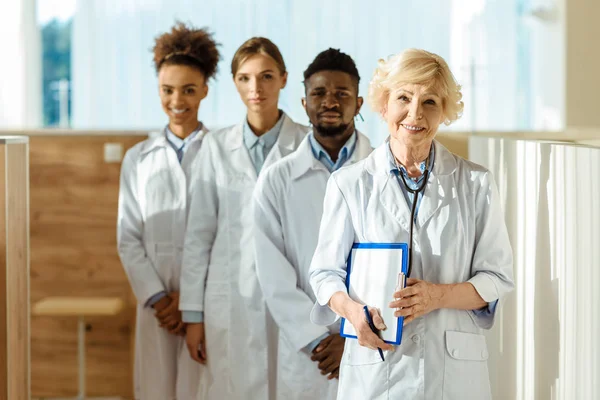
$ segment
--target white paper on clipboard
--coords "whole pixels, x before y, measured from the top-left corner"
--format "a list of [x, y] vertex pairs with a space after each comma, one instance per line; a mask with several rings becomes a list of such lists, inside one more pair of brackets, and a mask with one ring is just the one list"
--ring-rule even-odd
[[[407, 245], [403, 243], [356, 243], [353, 247], [348, 260], [348, 274], [346, 284], [350, 298], [358, 302], [379, 309], [387, 328], [381, 332], [382, 339], [388, 343], [397, 344], [401, 342], [403, 318], [398, 318], [394, 316], [395, 309], [389, 308], [389, 304], [393, 299], [393, 294], [396, 290], [398, 276], [401, 272], [406, 273], [407, 253]], [[350, 321], [342, 319], [341, 335], [345, 337], [356, 338], [356, 332]]]

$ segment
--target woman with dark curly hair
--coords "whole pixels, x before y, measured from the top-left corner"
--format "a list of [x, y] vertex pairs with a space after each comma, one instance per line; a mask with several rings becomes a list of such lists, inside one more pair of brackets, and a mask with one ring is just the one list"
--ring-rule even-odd
[[168, 118], [168, 124], [160, 135], [137, 144], [128, 151], [123, 161], [121, 172], [118, 219], [118, 252], [138, 303], [137, 314], [135, 369], [135, 398], [146, 400], [195, 400], [202, 371], [200, 365], [192, 360], [185, 346], [186, 324], [182, 320], [179, 304], [180, 275], [186, 220], [189, 208], [187, 195], [191, 172], [207, 129], [198, 119], [199, 105], [208, 93], [207, 81], [215, 75], [220, 55], [212, 35], [204, 29], [197, 29], [178, 23], [170, 31], [157, 37], [153, 50], [162, 107]]

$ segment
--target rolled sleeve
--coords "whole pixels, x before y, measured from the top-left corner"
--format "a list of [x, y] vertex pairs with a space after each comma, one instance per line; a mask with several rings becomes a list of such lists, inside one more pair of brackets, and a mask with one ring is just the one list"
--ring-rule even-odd
[[499, 295], [494, 279], [489, 275], [484, 272], [480, 272], [467, 281], [473, 285], [477, 292], [483, 300], [489, 303], [494, 301], [498, 299]]
[[477, 200], [476, 245], [471, 268], [472, 277], [468, 280], [474, 287], [482, 299], [488, 303], [488, 307], [475, 311], [471, 311], [472, 316], [479, 327], [483, 329], [490, 329], [493, 325], [498, 303], [505, 295], [514, 289], [512, 249], [510, 243], [504, 219], [504, 213], [501, 207], [499, 195], [491, 173], [486, 172], [482, 178]]
[[335, 293], [340, 292], [347, 292], [347, 289], [345, 285], [342, 281], [336, 279], [334, 280], [329, 280], [322, 283], [319, 289], [319, 293], [316, 293], [317, 301], [321, 306], [327, 306], [331, 298]]
[[183, 311], [182, 314], [182, 318], [183, 322], [188, 323], [203, 323], [204, 321], [204, 313], [199, 311]]
[[321, 342], [322, 341], [330, 335], [329, 333], [325, 333], [316, 339], [311, 342], [305, 347], [301, 350], [310, 356], [312, 353]]
[[157, 293], [148, 299], [145, 305], [145, 307], [151, 307], [157, 303], [158, 301], [167, 296], [167, 293], [164, 291], [160, 291], [162, 292]]

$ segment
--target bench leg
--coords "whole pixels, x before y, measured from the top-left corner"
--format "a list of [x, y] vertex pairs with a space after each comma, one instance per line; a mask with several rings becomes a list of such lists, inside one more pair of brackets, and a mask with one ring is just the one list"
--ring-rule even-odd
[[85, 400], [85, 383], [86, 373], [85, 350], [85, 334], [86, 330], [84, 317], [80, 315], [78, 322], [78, 377], [79, 383], [78, 385], [79, 391], [77, 399], [80, 400]]

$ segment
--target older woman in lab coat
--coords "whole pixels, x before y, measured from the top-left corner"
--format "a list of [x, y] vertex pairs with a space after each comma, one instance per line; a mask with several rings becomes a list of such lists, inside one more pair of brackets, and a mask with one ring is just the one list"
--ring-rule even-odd
[[[370, 85], [369, 102], [387, 123], [390, 137], [365, 160], [333, 174], [328, 183], [318, 245], [311, 264], [310, 281], [317, 298], [311, 317], [314, 323], [329, 324], [340, 316], [347, 318], [358, 331], [358, 340], [347, 340], [341, 366], [338, 399], [450, 399], [491, 399], [487, 365], [488, 353], [482, 330], [492, 326], [499, 299], [513, 289], [512, 254], [494, 179], [486, 169], [452, 154], [434, 139], [439, 125], [456, 120], [463, 109], [460, 90], [445, 61], [437, 55], [421, 50], [410, 49], [385, 61], [381, 60]], [[349, 297], [344, 283], [347, 257], [354, 242], [408, 242], [411, 223], [413, 227], [412, 273], [405, 288], [395, 293], [388, 306], [397, 309], [395, 315], [406, 317], [402, 344], [395, 349], [370, 331], [360, 304]], [[376, 309], [372, 308], [371, 313], [377, 328], [384, 329], [385, 323]], [[405, 185], [415, 190], [423, 183], [425, 191], [415, 199]], [[384, 349], [385, 362], [378, 357], [377, 347]], [[417, 201], [415, 219], [411, 220], [411, 207]]]
[[185, 345], [186, 326], [178, 309], [181, 262], [186, 219], [189, 208], [187, 200], [190, 172], [207, 129], [198, 119], [199, 105], [208, 93], [207, 81], [215, 75], [220, 56], [212, 36], [206, 30], [189, 28], [179, 23], [169, 32], [157, 37], [154, 49], [154, 60], [158, 77], [160, 100], [169, 123], [159, 135], [137, 144], [128, 151], [123, 161], [121, 172], [118, 215], [118, 251], [138, 303], [137, 311], [135, 365], [135, 398], [146, 400], [186, 400], [195, 399], [202, 368], [190, 358]]
[[191, 357], [201, 363], [207, 363], [210, 379], [206, 399], [224, 400], [248, 399], [259, 400], [266, 399], [275, 391], [275, 376], [269, 376], [269, 371], [275, 372], [275, 351], [269, 351], [269, 344], [276, 346], [276, 331], [268, 331], [266, 307], [256, 274], [253, 235], [252, 196], [258, 175], [271, 164], [297, 149], [309, 128], [298, 124], [278, 108], [279, 92], [286, 85], [287, 73], [283, 59], [278, 49], [269, 39], [253, 38], [242, 44], [232, 59], [232, 73], [234, 82], [242, 100], [247, 108], [247, 117], [238, 124], [206, 136], [201, 153], [191, 198], [191, 205], [184, 249], [180, 308], [183, 312], [184, 321], [188, 322], [187, 343]]

